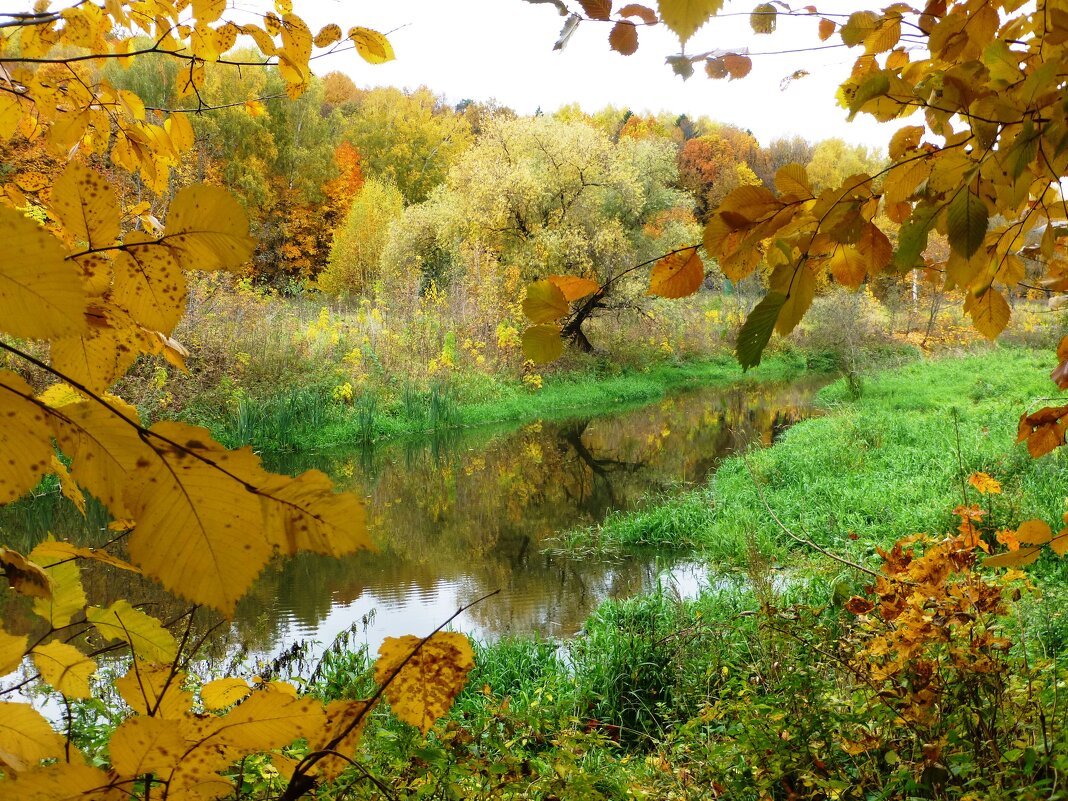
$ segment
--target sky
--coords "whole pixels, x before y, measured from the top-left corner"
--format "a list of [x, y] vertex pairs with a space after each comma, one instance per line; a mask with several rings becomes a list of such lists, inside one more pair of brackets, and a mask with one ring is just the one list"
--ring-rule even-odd
[[[494, 99], [522, 114], [548, 113], [573, 102], [592, 112], [609, 104], [634, 110], [702, 116], [748, 128], [764, 145], [776, 138], [798, 134], [812, 141], [833, 137], [882, 149], [901, 124], [881, 124], [862, 116], [848, 124], [845, 111], [833, 100], [836, 87], [848, 74], [859, 50], [821, 45], [817, 36], [818, 17], [779, 17], [778, 30], [772, 35], [754, 36], [747, 17], [756, 2], [728, 3], [720, 14], [696, 33], [687, 46], [688, 53], [747, 47], [753, 55], [754, 69], [745, 79], [712, 81], [700, 69], [687, 82], [675, 75], [663, 59], [680, 51], [678, 38], [663, 25], [639, 28], [639, 51], [628, 58], [610, 50], [607, 39], [611, 24], [583, 21], [562, 52], [552, 51], [564, 21], [552, 5], [508, 0], [296, 0], [295, 9], [315, 31], [328, 22], [337, 22], [345, 31], [354, 24], [387, 33], [397, 55], [396, 61], [376, 66], [362, 61], [353, 50], [316, 60], [313, 68], [319, 76], [336, 69], [349, 75], [361, 87], [393, 85], [407, 89], [425, 85], [451, 102]], [[820, 4], [823, 13], [850, 10], [843, 0]], [[802, 68], [811, 74], [781, 87], [783, 79]], [[779, 55], [756, 55], [797, 48], [807, 50]], [[578, 8], [576, 0], [567, 0], [569, 7]]]

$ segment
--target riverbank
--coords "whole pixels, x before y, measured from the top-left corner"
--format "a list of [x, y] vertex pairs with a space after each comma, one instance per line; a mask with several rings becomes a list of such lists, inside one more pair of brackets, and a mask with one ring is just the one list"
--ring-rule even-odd
[[[718, 564], [745, 568], [740, 580], [719, 583], [694, 600], [680, 600], [669, 591], [602, 605], [574, 640], [561, 644], [532, 638], [508, 639], [477, 649], [477, 667], [450, 716], [425, 738], [379, 709], [365, 732], [358, 760], [401, 798], [417, 798], [434, 785], [461, 797], [558, 799], [663, 798], [1043, 798], [1054, 797], [1068, 744], [1065, 705], [1056, 699], [1061, 652], [1068, 643], [1060, 563], [1047, 555], [1031, 571], [1046, 587], [1038, 594], [1024, 578], [982, 569], [956, 529], [969, 518], [994, 548], [995, 534], [1033, 516], [1058, 524], [1068, 475], [1059, 454], [1032, 461], [1015, 439], [1017, 415], [1033, 401], [1050, 395], [1047, 353], [1001, 349], [979, 355], [913, 364], [866, 379], [857, 396], [841, 381], [821, 393], [825, 415], [795, 425], [774, 446], [727, 460], [706, 487], [638, 513], [613, 517], [598, 531], [601, 538], [656, 540], [657, 525], [685, 533]], [[330, 651], [309, 687], [324, 698], [367, 696], [370, 660], [357, 648]], [[865, 568], [900, 573], [911, 594], [871, 596], [872, 577], [798, 544], [774, 522], [770, 510], [795, 534]], [[968, 478], [980, 470], [1000, 482], [1001, 492], [980, 494]], [[911, 557], [891, 546], [921, 530], [934, 538], [905, 540]], [[983, 516], [953, 511], [973, 504]], [[909, 618], [913, 596], [919, 617]], [[876, 548], [888, 551], [886, 568]]]
[[[249, 444], [261, 451], [324, 450], [341, 444], [362, 443], [417, 437], [452, 429], [567, 418], [579, 412], [589, 415], [617, 412], [652, 402], [669, 394], [691, 388], [747, 382], [790, 381], [806, 374], [832, 375], [838, 368], [833, 358], [812, 359], [797, 351], [771, 356], [755, 369], [744, 373], [732, 357], [686, 361], [671, 360], [653, 364], [643, 370], [605, 365], [579, 371], [559, 372], [541, 379], [539, 385], [475, 374], [422, 392], [405, 386], [393, 392], [372, 394], [348, 402], [335, 398], [325, 389], [294, 389], [263, 401], [241, 399], [232, 413], [221, 417], [202, 417], [195, 413], [193, 420], [209, 426], [225, 445], [234, 446]], [[911, 351], [893, 352], [895, 359], [915, 358]]]
[[661, 498], [635, 513], [610, 515], [600, 526], [571, 532], [561, 538], [561, 547], [597, 550], [631, 546], [694, 547], [724, 568], [743, 566], [754, 548], [770, 559], [782, 561], [798, 548], [769, 513], [769, 508], [791, 532], [855, 559], [871, 559], [876, 549], [914, 532], [947, 530], [956, 505], [983, 501], [966, 480], [973, 472], [986, 472], [1001, 482], [1002, 494], [991, 504], [1005, 526], [1032, 517], [1059, 520], [1068, 475], [1059, 456], [1034, 461], [1015, 442], [1018, 418], [1034, 401], [1056, 392], [1048, 377], [1052, 356], [1042, 351], [999, 348], [977, 355], [920, 361], [865, 378], [858, 388], [841, 379], [818, 392], [816, 404], [824, 413], [790, 428], [774, 446], [725, 461], [706, 485], [671, 498]]

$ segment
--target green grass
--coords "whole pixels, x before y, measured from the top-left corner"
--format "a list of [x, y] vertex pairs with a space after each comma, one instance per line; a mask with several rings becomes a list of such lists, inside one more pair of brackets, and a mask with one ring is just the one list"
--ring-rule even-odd
[[235, 412], [221, 422], [214, 421], [215, 433], [229, 446], [249, 444], [261, 450], [321, 450], [346, 445], [426, 435], [451, 429], [524, 422], [539, 419], [563, 419], [575, 414], [619, 411], [655, 401], [669, 393], [693, 387], [746, 380], [779, 381], [797, 377], [807, 371], [804, 357], [796, 352], [770, 358], [763, 365], [745, 374], [732, 359], [657, 364], [644, 371], [593, 369], [547, 376], [541, 389], [533, 390], [515, 381], [502, 381], [486, 375], [472, 375], [422, 391], [409, 386], [399, 387], [392, 397], [359, 396], [348, 406], [331, 398], [329, 390], [314, 387], [285, 390], [276, 397], [258, 401], [241, 399]]
[[[610, 516], [599, 529], [574, 533], [567, 540], [572, 546], [641, 544], [674, 547], [696, 545], [721, 565], [744, 565], [753, 542], [761, 552], [783, 559], [796, 547], [770, 516], [765, 503], [794, 533], [861, 559], [873, 555], [874, 549], [911, 533], [945, 531], [956, 526], [952, 512], [958, 504], [982, 502], [999, 526], [1009, 526], [1036, 515], [1054, 524], [1062, 514], [1068, 473], [1060, 452], [1035, 461], [1015, 441], [1017, 419], [1033, 400], [1056, 394], [1048, 379], [1049, 359], [1045, 353], [1002, 348], [979, 355], [915, 363], [865, 379], [861, 396], [853, 400], [843, 379], [822, 390], [817, 400], [826, 413], [792, 427], [774, 447], [727, 459], [707, 485], [636, 512]], [[968, 475], [981, 469], [1003, 482], [1004, 494], [982, 498], [962, 485]]]

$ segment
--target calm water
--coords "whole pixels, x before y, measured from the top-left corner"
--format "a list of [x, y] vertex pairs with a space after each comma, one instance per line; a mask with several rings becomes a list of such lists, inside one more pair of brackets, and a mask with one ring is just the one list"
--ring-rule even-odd
[[[227, 636], [216, 630], [221, 650], [243, 646], [250, 659], [270, 658], [303, 639], [328, 644], [337, 634], [351, 628], [374, 649], [385, 636], [428, 633], [460, 607], [496, 589], [500, 592], [459, 617], [454, 627], [487, 639], [528, 632], [564, 637], [574, 634], [588, 615], [603, 599], [625, 597], [663, 585], [690, 596], [705, 582], [705, 566], [691, 558], [646, 553], [608, 560], [548, 555], [544, 550], [551, 537], [573, 527], [598, 523], [609, 511], [635, 508], [652, 493], [676, 491], [703, 480], [723, 457], [754, 442], [769, 444], [774, 436], [806, 413], [816, 384], [698, 390], [617, 415], [533, 424], [507, 431], [477, 430], [450, 435], [447, 440], [291, 457], [270, 467], [294, 471], [314, 466], [327, 471], [342, 488], [367, 496], [371, 532], [380, 550], [338, 560], [306, 555], [270, 566], [241, 605]], [[44, 499], [0, 520], [6, 540], [36, 539], [44, 529], [75, 539], [93, 539], [101, 521], [80, 522], [62, 503]], [[130, 591], [129, 578], [86, 572], [90, 600], [99, 603]], [[180, 607], [147, 582], [134, 596], [154, 600], [162, 617]]]

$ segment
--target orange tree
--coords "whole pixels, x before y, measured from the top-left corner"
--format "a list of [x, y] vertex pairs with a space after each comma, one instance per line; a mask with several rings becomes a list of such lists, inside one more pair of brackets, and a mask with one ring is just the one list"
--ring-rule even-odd
[[[7, 595], [25, 596], [21, 609], [37, 621], [26, 628], [9, 619], [0, 630], [0, 675], [22, 670], [22, 680], [0, 689], [0, 795], [23, 798], [214, 798], [234, 791], [226, 769], [250, 753], [274, 751], [304, 737], [308, 747], [300, 763], [274, 755], [287, 780], [282, 796], [294, 799], [347, 768], [366, 713], [382, 695], [398, 715], [425, 730], [447, 709], [472, 663], [470, 646], [460, 634], [388, 639], [376, 671], [381, 688], [372, 699], [319, 704], [282, 682], [252, 684], [234, 677], [199, 685], [187, 672], [198, 611], [205, 606], [227, 617], [269, 559], [303, 550], [335, 555], [369, 547], [361, 500], [338, 493], [318, 470], [291, 477], [267, 473], [250, 449], [225, 450], [202, 428], [171, 422], [142, 425], [136, 410], [108, 390], [140, 355], [157, 355], [181, 367], [185, 350], [169, 336], [185, 309], [187, 270], [238, 270], [255, 249], [242, 208], [223, 188], [193, 184], [172, 193], [172, 174], [194, 143], [188, 113], [210, 111], [201, 94], [207, 63], [221, 62], [242, 36], [255, 43], [263, 56], [241, 62], [246, 70], [274, 65], [292, 98], [308, 86], [313, 50], [354, 49], [371, 64], [392, 58], [389, 40], [373, 30], [329, 25], [314, 35], [286, 0], [241, 24], [227, 20], [224, 0], [106, 0], [49, 12], [45, 2], [24, 13], [0, 13], [0, 145], [43, 156], [19, 161], [0, 198], [0, 346], [8, 365], [29, 367], [52, 382], [36, 390], [14, 370], [0, 370], [0, 503], [13, 502], [50, 474], [83, 510], [86, 492], [102, 502], [112, 517], [109, 546], [93, 550], [49, 539], [26, 554], [0, 546]], [[108, 767], [93, 766], [70, 742], [70, 701], [92, 697], [100, 654], [124, 650], [129, 671], [114, 684], [130, 713], [110, 738]], [[80, 576], [87, 560], [152, 578], [192, 606], [176, 620], [157, 621], [127, 597], [102, 608], [89, 603]], [[112, 87], [103, 67], [148, 59], [177, 64], [177, 94], [192, 99], [188, 110], [149, 108], [136, 92]], [[15, 693], [28, 682], [49, 685], [68, 711], [66, 737]], [[122, 173], [167, 213], [162, 224], [148, 203], [123, 206], [109, 176]]]

